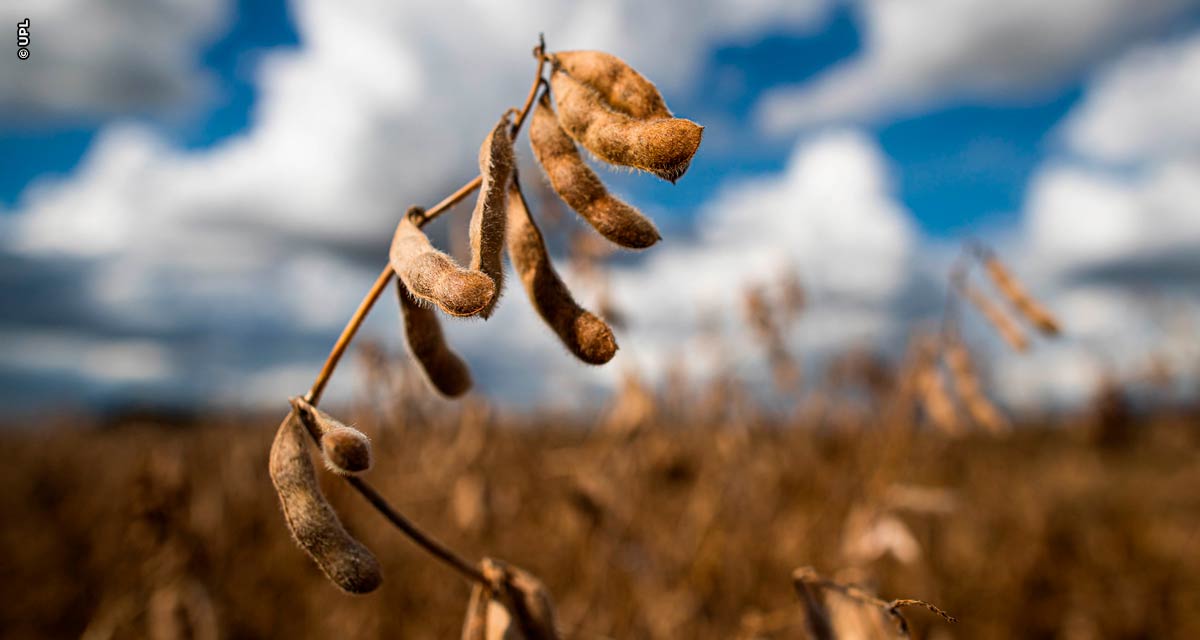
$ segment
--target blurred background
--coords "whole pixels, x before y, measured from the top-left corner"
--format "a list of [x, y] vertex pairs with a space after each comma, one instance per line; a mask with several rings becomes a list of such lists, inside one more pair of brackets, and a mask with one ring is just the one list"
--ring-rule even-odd
[[[405, 357], [394, 296], [386, 291], [326, 396], [377, 439], [385, 492], [474, 557], [492, 552], [539, 571], [580, 637], [803, 637], [788, 575], [801, 564], [877, 587], [884, 596], [933, 598], [964, 620], [958, 627], [920, 617], [917, 634], [941, 637], [1196, 637], [1200, 594], [1197, 412], [1200, 364], [1200, 3], [1192, 0], [782, 0], [675, 2], [385, 2], [377, 0], [8, 0], [0, 12], [0, 260], [0, 435], [17, 464], [3, 467], [6, 542], [29, 547], [6, 575], [66, 577], [35, 587], [6, 577], [1, 620], [15, 637], [176, 637], [154, 611], [182, 612], [192, 637], [263, 637], [317, 630], [354, 637], [455, 635], [467, 592], [386, 528], [339, 485], [327, 489], [385, 561], [392, 581], [378, 597], [340, 597], [288, 540], [265, 474], [266, 445], [288, 397], [307, 390], [338, 333], [384, 264], [394, 225], [410, 204], [432, 205], [473, 176], [478, 145], [501, 113], [525, 99], [539, 32], [550, 50], [597, 49], [618, 55], [658, 84], [674, 112], [706, 126], [702, 148], [680, 183], [599, 168], [610, 189], [656, 220], [665, 239], [644, 253], [588, 251], [589, 233], [540, 181], [524, 135], [516, 146], [532, 205], [563, 275], [582, 303], [612, 320], [621, 349], [611, 364], [593, 368], [573, 360], [526, 302], [515, 277], [492, 319], [444, 322], [450, 342], [471, 366], [478, 392], [459, 404], [434, 399]], [[1011, 350], [982, 315], [957, 302], [949, 275], [971, 242], [988, 246], [1061, 324], [1061, 335]], [[935, 333], [949, 316], [1003, 425], [931, 407], [917, 332]], [[435, 243], [462, 257], [470, 201], [429, 226]], [[17, 23], [29, 19], [29, 59], [17, 59]]]

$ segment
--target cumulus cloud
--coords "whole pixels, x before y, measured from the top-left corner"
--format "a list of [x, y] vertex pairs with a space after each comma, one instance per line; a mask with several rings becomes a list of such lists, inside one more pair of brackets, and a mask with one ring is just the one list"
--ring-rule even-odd
[[[0, 115], [26, 120], [42, 120], [67, 117], [88, 119], [134, 112], [159, 114], [185, 108], [206, 95], [210, 83], [199, 62], [200, 50], [227, 24], [233, 4], [227, 0], [62, 0], [29, 2], [7, 2], [0, 6], [0, 24], [15, 32], [17, 22], [30, 20], [31, 57], [18, 63], [14, 52], [0, 64]], [[6, 34], [5, 43], [15, 43]]]
[[909, 113], [950, 101], [965, 99], [1010, 102], [1059, 84], [1100, 57], [1114, 53], [1122, 45], [1163, 27], [1184, 11], [1198, 5], [1192, 0], [1063, 0], [1056, 2], [1014, 0], [1007, 2], [948, 0], [870, 0], [856, 5], [863, 36], [862, 52], [803, 85], [778, 89], [764, 96], [756, 114], [761, 127], [776, 134], [830, 122], [871, 120], [885, 115]]
[[1085, 156], [1109, 163], [1124, 163], [1144, 161], [1164, 156], [1195, 154], [1200, 147], [1200, 118], [1196, 117], [1200, 102], [1200, 38], [1192, 37], [1171, 44], [1139, 48], [1117, 61], [1097, 75], [1083, 101], [1068, 118], [1063, 128], [1063, 134], [1071, 148]]

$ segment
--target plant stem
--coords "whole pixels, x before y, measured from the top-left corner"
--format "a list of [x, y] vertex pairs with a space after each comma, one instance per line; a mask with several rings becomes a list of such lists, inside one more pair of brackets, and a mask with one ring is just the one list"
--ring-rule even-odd
[[485, 585], [491, 584], [477, 568], [440, 542], [424, 533], [421, 529], [394, 508], [370, 485], [362, 477], [346, 476], [347, 482], [352, 486], [379, 512], [419, 546], [432, 555], [449, 565], [469, 579]]
[[320, 372], [312, 387], [305, 396], [305, 400], [315, 407], [319, 401], [321, 395], [340, 359], [347, 348], [372, 307], [389, 283], [394, 273], [389, 263], [380, 274], [350, 319], [335, 343]]
[[[382, 515], [420, 547], [470, 580], [489, 586], [489, 581], [477, 568], [440, 542], [425, 533], [396, 509], [364, 479], [345, 475], [345, 480]], [[311, 388], [305, 395], [305, 400], [315, 407], [343, 355], [370, 311], [394, 276], [394, 272], [389, 262], [383, 269], [340, 334]], [[517, 114], [511, 129], [511, 137], [516, 138], [525, 119], [544, 80], [542, 76], [546, 59], [544, 41], [539, 35], [539, 45], [533, 50], [537, 61], [536, 75], [523, 107]], [[482, 176], [477, 176], [427, 211], [417, 225], [422, 227], [467, 197], [481, 186]], [[309, 432], [311, 436], [319, 443], [319, 435]]]

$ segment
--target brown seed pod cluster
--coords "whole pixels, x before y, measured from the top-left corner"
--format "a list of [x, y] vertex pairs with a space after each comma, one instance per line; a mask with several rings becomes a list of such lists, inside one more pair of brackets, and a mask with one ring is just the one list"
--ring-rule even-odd
[[[492, 316], [503, 286], [503, 253], [506, 249], [535, 309], [574, 355], [588, 364], [604, 364], [614, 356], [617, 346], [610, 326], [598, 316], [580, 307], [553, 268], [545, 242], [518, 187], [512, 139], [526, 115], [531, 115], [530, 140], [536, 158], [556, 193], [607, 240], [626, 248], [643, 249], [661, 239], [653, 223], [634, 208], [613, 196], [579, 154], [577, 143], [607, 162], [645, 170], [673, 181], [684, 174], [700, 144], [703, 128], [690, 121], [674, 118], [654, 84], [615, 56], [595, 51], [571, 51], [542, 57], [551, 64], [550, 82], [540, 77], [514, 124], [507, 112], [485, 137], [478, 154], [480, 178], [447, 201], [453, 204], [477, 186], [480, 192], [469, 225], [471, 259], [468, 268], [460, 267], [450, 256], [436, 249], [420, 228], [433, 216], [413, 206], [396, 228], [390, 251], [390, 266], [400, 279], [399, 292], [409, 350], [437, 391], [452, 398], [469, 390], [472, 381], [465, 363], [447, 347], [435, 314], [425, 303], [455, 317]], [[559, 106], [552, 106], [551, 91]]]
[[[522, 570], [488, 560], [478, 569], [413, 525], [359, 476], [372, 466], [371, 444], [365, 435], [315, 408], [325, 385], [373, 304], [395, 275], [408, 348], [432, 386], [443, 395], [455, 398], [470, 389], [472, 382], [466, 363], [447, 346], [436, 310], [452, 316], [489, 318], [494, 312], [504, 284], [504, 251], [508, 252], [535, 309], [577, 358], [592, 365], [609, 362], [618, 348], [611, 329], [603, 320], [578, 305], [555, 271], [543, 238], [517, 185], [513, 140], [536, 101], [531, 137], [536, 156], [558, 194], [610, 241], [629, 248], [647, 248], [660, 238], [653, 224], [635, 209], [613, 197], [579, 155], [577, 142], [605, 161], [648, 171], [673, 182], [684, 174], [698, 148], [703, 129], [695, 123], [673, 117], [653, 84], [615, 57], [597, 52], [568, 52], [560, 57], [546, 56], [544, 42], [536, 48], [537, 76], [522, 110], [508, 109], [485, 137], [478, 152], [479, 176], [428, 211], [412, 206], [397, 225], [390, 247], [388, 264], [347, 325], [306, 397], [292, 399], [293, 410], [280, 427], [271, 451], [270, 470], [292, 536], [337, 586], [350, 593], [367, 593], [382, 581], [379, 564], [369, 550], [348, 534], [320, 490], [304, 442], [305, 431], [318, 443], [329, 470], [344, 477], [371, 505], [425, 550], [477, 583], [463, 638], [511, 637], [491, 634], [487, 618], [493, 609], [508, 612], [515, 634], [533, 640], [558, 637], [551, 602], [540, 582]], [[479, 193], [468, 227], [471, 260], [465, 269], [433, 245], [421, 227], [478, 189]], [[546, 93], [551, 86], [558, 87], [559, 116]], [[544, 76], [547, 60], [553, 67], [549, 83]]]
[[318, 435], [322, 454], [327, 468], [340, 475], [354, 475], [368, 471], [372, 464], [372, 449], [369, 440], [365, 434], [338, 421], [328, 414], [314, 407], [301, 397], [294, 397], [290, 401], [301, 422], [310, 433]]
[[287, 525], [298, 545], [311, 557], [330, 580], [341, 589], [352, 594], [370, 593], [382, 583], [382, 570], [375, 556], [361, 543], [348, 533], [320, 490], [313, 465], [305, 446], [305, 430], [297, 411], [291, 411], [281, 424], [271, 447], [269, 465], [270, 476], [278, 494]]

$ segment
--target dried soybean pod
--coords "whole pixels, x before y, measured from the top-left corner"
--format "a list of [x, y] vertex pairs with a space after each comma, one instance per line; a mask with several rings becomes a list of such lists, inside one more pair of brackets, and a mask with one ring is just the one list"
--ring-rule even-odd
[[507, 113], [486, 137], [479, 150], [479, 167], [482, 180], [479, 194], [470, 223], [471, 270], [482, 272], [494, 282], [495, 293], [479, 313], [484, 319], [490, 316], [501, 295], [504, 275], [503, 258], [506, 218], [505, 209], [507, 188], [515, 163], [511, 139], [509, 134], [510, 122]]
[[550, 56], [552, 63], [560, 67], [577, 80], [593, 88], [609, 106], [636, 119], [656, 119], [671, 118], [672, 114], [655, 85], [618, 57], [599, 51], [561, 51]]
[[628, 248], [639, 249], [651, 246], [661, 238], [653, 223], [635, 209], [611, 195], [597, 175], [584, 161], [570, 136], [560, 127], [551, 107], [548, 94], [543, 93], [535, 108], [530, 126], [529, 137], [534, 154], [555, 191], [564, 201], [604, 237], [617, 244]]
[[411, 355], [417, 361], [431, 385], [441, 394], [448, 397], [460, 396], [472, 387], [472, 379], [467, 365], [447, 344], [435, 311], [431, 308], [420, 304], [408, 291], [401, 280], [397, 280], [397, 291], [404, 319], [406, 341]]
[[311, 557], [334, 584], [348, 593], [357, 594], [370, 593], [382, 583], [381, 567], [372, 553], [345, 530], [334, 511], [320, 491], [315, 472], [304, 443], [304, 429], [296, 412], [292, 410], [281, 424], [270, 451], [269, 472], [279, 497], [286, 522], [297, 544]]
[[815, 640], [831, 640], [835, 638], [829, 614], [820, 592], [819, 577], [811, 567], [799, 567], [792, 574], [793, 587], [804, 608], [806, 627], [811, 637]]
[[488, 640], [488, 613], [492, 598], [491, 588], [476, 581], [473, 585], [460, 638], [462, 640]]
[[640, 169], [654, 174], [673, 183], [685, 173], [701, 142], [704, 127], [690, 121], [676, 118], [649, 120], [637, 120], [607, 108], [596, 92], [561, 70], [552, 72], [550, 82], [555, 98], [559, 122], [567, 133], [591, 153], [608, 163]]
[[1027, 338], [1010, 317], [1005, 314], [1001, 308], [994, 304], [978, 290], [965, 283], [961, 283], [958, 288], [963, 294], [978, 310], [1008, 344], [1017, 352], [1024, 352], [1028, 346]]
[[999, 434], [1009, 431], [1009, 423], [983, 392], [966, 346], [959, 340], [951, 340], [947, 345], [943, 355], [951, 375], [955, 390], [973, 421], [992, 433]]
[[917, 385], [921, 400], [922, 406], [931, 423], [938, 429], [949, 435], [958, 435], [962, 430], [958, 420], [958, 413], [946, 387], [944, 376], [937, 362], [935, 360], [927, 362], [917, 374]]
[[611, 330], [603, 320], [579, 306], [553, 268], [541, 234], [536, 224], [529, 214], [518, 180], [514, 177], [509, 189], [507, 237], [509, 254], [516, 272], [522, 281], [532, 305], [570, 351], [581, 360], [590, 364], [603, 364], [609, 361], [618, 349]]
[[509, 609], [518, 629], [525, 640], [555, 640], [559, 638], [553, 603], [544, 585], [533, 575], [519, 568], [486, 557], [481, 564], [484, 575], [499, 582], [505, 596], [505, 606]]
[[1032, 324], [1046, 336], [1054, 336], [1060, 333], [1059, 326], [1053, 315], [1035, 300], [1031, 296], [1023, 285], [1014, 277], [997, 257], [989, 252], [983, 259], [985, 268], [996, 287], [1018, 311]]
[[389, 257], [392, 268], [411, 293], [418, 298], [432, 302], [448, 314], [461, 317], [476, 315], [488, 305], [496, 293], [496, 287], [491, 278], [481, 272], [461, 268], [447, 255], [435, 249], [414, 221], [424, 213], [419, 207], [412, 207], [397, 226], [391, 246]]
[[293, 397], [290, 401], [305, 428], [311, 433], [318, 436], [324, 460], [330, 470], [340, 475], [354, 475], [368, 471], [372, 464], [372, 450], [369, 439], [361, 432], [340, 422], [328, 414], [313, 406], [301, 397]]

